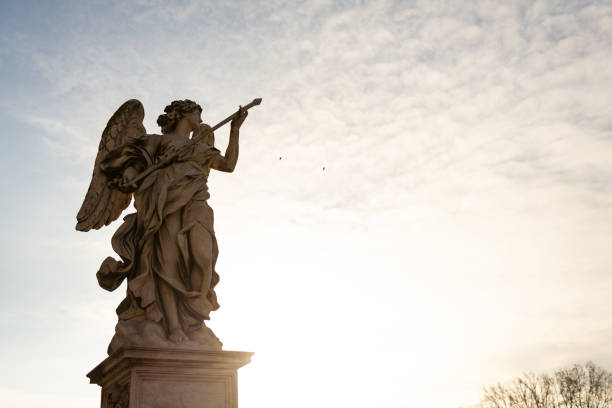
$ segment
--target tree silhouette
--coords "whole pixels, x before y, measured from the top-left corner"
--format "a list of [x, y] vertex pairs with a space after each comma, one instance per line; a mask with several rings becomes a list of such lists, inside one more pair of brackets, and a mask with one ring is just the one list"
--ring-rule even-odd
[[527, 373], [505, 384], [500, 383], [484, 388], [483, 402], [478, 406], [482, 408], [612, 408], [612, 373], [588, 361], [585, 365], [575, 365], [571, 368], [557, 370], [552, 375]]

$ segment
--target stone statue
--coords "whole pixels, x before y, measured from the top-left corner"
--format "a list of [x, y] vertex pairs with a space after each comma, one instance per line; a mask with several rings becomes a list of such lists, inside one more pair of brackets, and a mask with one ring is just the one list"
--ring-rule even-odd
[[[162, 134], [147, 134], [143, 125], [144, 109], [138, 100], [128, 100], [111, 117], [102, 135], [90, 185], [78, 216], [76, 229], [82, 231], [97, 229], [114, 221], [130, 203], [133, 195], [136, 212], [126, 215], [112, 239], [112, 247], [122, 260], [106, 257], [96, 275], [101, 287], [112, 292], [127, 278], [127, 295], [117, 309], [119, 320], [108, 350], [109, 355], [124, 347], [182, 348], [200, 350], [221, 350], [221, 342], [204, 323], [211, 312], [219, 308], [214, 288], [220, 279], [215, 269], [218, 250], [213, 224], [213, 212], [207, 202], [209, 197], [207, 182], [210, 169], [232, 173], [238, 160], [239, 130], [247, 116], [249, 107], [260, 104], [261, 99], [256, 99], [214, 127], [201, 123], [201, 106], [190, 100], [174, 100], [157, 119]], [[214, 130], [230, 121], [231, 127], [228, 146], [224, 156], [214, 146]]]

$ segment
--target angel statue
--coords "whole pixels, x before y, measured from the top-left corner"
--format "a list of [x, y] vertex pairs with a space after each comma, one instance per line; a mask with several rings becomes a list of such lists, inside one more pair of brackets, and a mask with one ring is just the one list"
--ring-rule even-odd
[[[78, 215], [76, 229], [82, 231], [97, 229], [114, 221], [130, 203], [133, 195], [136, 212], [126, 215], [112, 238], [112, 247], [122, 260], [106, 257], [96, 275], [100, 286], [112, 292], [127, 278], [127, 295], [117, 308], [118, 322], [108, 349], [109, 355], [125, 346], [181, 347], [220, 351], [222, 343], [204, 323], [211, 312], [219, 308], [214, 288], [219, 281], [215, 266], [218, 250], [213, 224], [213, 212], [207, 201], [209, 197], [207, 182], [210, 169], [232, 173], [238, 160], [239, 130], [247, 116], [249, 107], [260, 104], [261, 99], [255, 100], [212, 128], [201, 121], [201, 106], [188, 99], [173, 101], [157, 119], [162, 134], [147, 134], [143, 125], [144, 111], [142, 103], [133, 99], [124, 103], [111, 117], [102, 135], [90, 185]], [[228, 146], [223, 156], [214, 146], [214, 130], [230, 121], [231, 126]]]

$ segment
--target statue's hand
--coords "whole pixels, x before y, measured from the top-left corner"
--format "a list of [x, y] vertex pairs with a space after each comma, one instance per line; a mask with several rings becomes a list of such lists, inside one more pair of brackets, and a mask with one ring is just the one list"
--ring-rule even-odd
[[234, 129], [239, 129], [242, 124], [248, 115], [248, 111], [241, 106], [240, 105], [237, 115], [231, 122], [231, 127]]
[[134, 191], [138, 187], [136, 183], [131, 183], [130, 181], [131, 179], [125, 176], [123, 177], [118, 177], [113, 179], [109, 181], [109, 185], [112, 187], [117, 189], [125, 193], [129, 193]]
[[128, 193], [133, 191], [137, 188], [137, 184], [130, 182], [138, 176], [138, 171], [133, 167], [127, 167], [123, 172], [121, 177], [116, 177], [109, 181], [109, 185], [125, 193]]

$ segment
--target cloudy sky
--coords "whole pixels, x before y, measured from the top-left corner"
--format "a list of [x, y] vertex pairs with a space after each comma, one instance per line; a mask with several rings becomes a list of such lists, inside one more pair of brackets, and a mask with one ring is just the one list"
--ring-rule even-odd
[[[118, 223], [94, 232], [76, 233], [75, 216], [88, 185], [101, 133], [111, 114], [127, 99], [137, 98], [145, 105], [147, 131], [157, 134], [156, 117], [172, 99], [191, 98], [204, 105], [204, 120], [212, 125], [255, 97], [263, 97], [262, 105], [252, 110], [242, 129], [240, 157], [235, 173], [211, 175], [210, 186], [220, 248], [218, 293], [221, 306], [209, 322], [228, 350], [255, 351], [252, 363], [239, 371], [241, 407], [460, 407], [478, 403], [482, 386], [510, 379], [526, 371], [543, 372], [589, 360], [612, 370], [612, 5], [605, 1], [276, 1], [142, 1], [2, 2], [0, 6], [0, 118], [2, 124], [0, 232], [2, 263], [0, 293], [0, 406], [21, 408], [98, 406], [99, 388], [88, 384], [85, 374], [104, 358], [125, 286], [110, 294], [99, 288], [94, 275], [102, 259], [111, 254], [110, 238]], [[226, 148], [228, 128], [217, 131], [218, 148]]]

